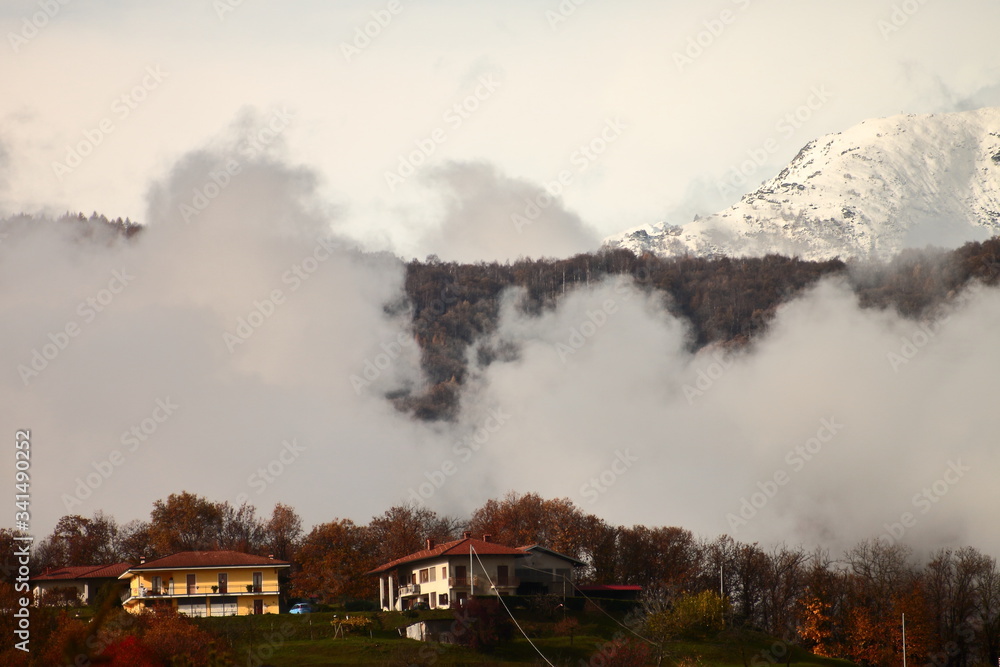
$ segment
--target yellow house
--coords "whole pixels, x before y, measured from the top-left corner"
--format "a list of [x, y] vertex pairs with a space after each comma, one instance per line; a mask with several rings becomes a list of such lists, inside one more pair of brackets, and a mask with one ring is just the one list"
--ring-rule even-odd
[[233, 551], [191, 551], [177, 553], [150, 561], [143, 561], [122, 573], [119, 579], [128, 581], [129, 589], [122, 597], [124, 609], [136, 613], [146, 608], [169, 606], [184, 614], [194, 616], [220, 616], [279, 613], [279, 590], [278, 573], [280, 569], [291, 567], [289, 562]]

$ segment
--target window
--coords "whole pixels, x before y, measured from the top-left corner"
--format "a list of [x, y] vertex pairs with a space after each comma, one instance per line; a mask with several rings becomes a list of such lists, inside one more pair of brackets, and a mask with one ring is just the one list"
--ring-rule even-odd
[[447, 566], [442, 566], [441, 571], [441, 576], [442, 580], [446, 580], [447, 578]]
[[152, 576], [151, 586], [152, 592], [155, 596], [161, 594], [162, 590], [162, 580], [160, 576]]
[[429, 568], [430, 581], [432, 582], [436, 581], [436, 568], [432, 567], [433, 568]]
[[464, 592], [459, 592], [455, 595], [457, 596], [457, 601], [459, 606], [464, 606], [465, 602], [467, 599], [467, 594]]
[[209, 612], [212, 617], [222, 616], [230, 616], [238, 614], [237, 596], [215, 596], [210, 599], [210, 605]]
[[197, 593], [196, 576], [195, 574], [187, 574], [186, 579], [187, 595], [193, 595]]
[[218, 592], [221, 594], [228, 594], [228, 573], [218, 573]]
[[254, 572], [252, 576], [253, 580], [253, 592], [258, 593], [262, 592], [263, 585], [262, 584], [262, 572]]
[[428, 583], [429, 579], [429, 570], [425, 568], [419, 571], [419, 583]]
[[444, 607], [449, 607], [448, 594], [440, 594], [438, 602], [439, 602], [439, 606]]
[[430, 596], [430, 601], [429, 605], [431, 609], [437, 608], [437, 593], [435, 592], [431, 592], [429, 598]]
[[497, 585], [502, 586], [506, 586], [509, 584], [509, 580], [508, 565], [497, 565]]
[[466, 566], [462, 565], [463, 566], [456, 566], [455, 571], [455, 586], [464, 586], [468, 585], [466, 569]]

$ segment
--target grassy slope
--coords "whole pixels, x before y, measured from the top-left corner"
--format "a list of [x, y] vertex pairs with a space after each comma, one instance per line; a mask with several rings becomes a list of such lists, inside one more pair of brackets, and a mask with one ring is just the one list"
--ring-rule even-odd
[[[510, 665], [543, 664], [536, 650], [520, 635], [503, 645], [492, 655], [477, 654], [461, 647], [418, 642], [400, 637], [396, 629], [417, 620], [397, 614], [376, 614], [374, 627], [369, 636], [351, 635], [335, 638], [330, 622], [335, 615], [323, 613], [309, 616], [289, 616], [259, 617], [248, 622], [257, 624], [249, 634], [247, 617], [202, 620], [206, 627], [230, 636], [244, 647], [240, 656], [241, 663], [250, 658], [249, 664], [270, 665], [277, 667], [314, 667], [332, 665]], [[664, 665], [674, 664], [683, 657], [700, 658], [702, 665], [725, 667], [744, 667], [744, 655], [748, 663], [756, 667], [773, 664], [785, 664], [784, 645], [763, 635], [743, 633], [739, 636], [729, 635], [714, 641], [678, 642], [668, 645], [670, 657], [663, 661]], [[534, 618], [526, 613], [520, 620], [540, 651], [555, 665], [585, 665], [620, 628], [605, 617], [582, 615], [572, 645], [568, 637], [552, 636], [550, 620]], [[849, 662], [815, 656], [793, 647], [791, 664], [801, 667], [846, 667]], [[447, 617], [447, 612], [421, 612], [420, 619]], [[255, 644], [249, 647], [246, 640], [251, 633]]]

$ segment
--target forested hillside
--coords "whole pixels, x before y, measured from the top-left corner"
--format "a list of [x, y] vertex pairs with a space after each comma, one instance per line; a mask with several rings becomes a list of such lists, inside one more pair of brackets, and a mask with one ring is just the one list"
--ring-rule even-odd
[[[393, 397], [398, 407], [424, 419], [447, 419], [454, 416], [458, 390], [468, 371], [466, 364], [468, 348], [496, 328], [502, 291], [512, 286], [526, 289], [525, 311], [536, 313], [555, 306], [561, 296], [571, 290], [595, 284], [610, 276], [631, 276], [638, 288], [661, 292], [667, 310], [690, 323], [692, 351], [714, 343], [737, 346], [746, 345], [765, 330], [778, 307], [825, 276], [842, 275], [855, 290], [863, 307], [894, 308], [907, 317], [925, 317], [974, 279], [994, 286], [1000, 276], [1000, 237], [981, 243], [970, 243], [954, 251], [907, 251], [888, 264], [848, 265], [841, 261], [811, 262], [774, 255], [761, 258], [661, 258], [648, 254], [638, 257], [628, 250], [616, 250], [558, 260], [522, 260], [512, 264], [480, 263], [471, 265], [437, 261], [433, 256], [425, 262], [412, 261], [407, 265], [406, 292], [413, 309], [413, 332], [422, 350], [422, 363], [430, 387], [422, 394]], [[474, 356], [478, 364], [489, 364], [496, 352], [481, 345]]]

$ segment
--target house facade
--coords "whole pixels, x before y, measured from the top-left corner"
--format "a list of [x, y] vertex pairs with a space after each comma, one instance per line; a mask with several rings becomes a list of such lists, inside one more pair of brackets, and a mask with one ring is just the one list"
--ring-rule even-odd
[[190, 551], [177, 553], [130, 567], [119, 578], [128, 582], [129, 589], [122, 597], [124, 609], [133, 613], [160, 606], [171, 607], [180, 613], [192, 616], [222, 616], [279, 613], [279, 571], [290, 566], [289, 562], [232, 551]]
[[57, 603], [88, 605], [92, 604], [98, 591], [105, 585], [114, 584], [121, 574], [131, 567], [131, 563], [124, 562], [112, 565], [94, 565], [51, 568], [31, 580], [32, 590], [36, 604], [46, 601]]
[[528, 545], [520, 548], [529, 555], [516, 563], [515, 575], [519, 582], [518, 595], [541, 595], [545, 594], [558, 595], [564, 598], [575, 595], [576, 570], [585, 567], [585, 563], [579, 560], [551, 550], [540, 545]]
[[494, 543], [488, 534], [481, 539], [471, 538], [467, 532], [463, 539], [437, 544], [428, 539], [426, 549], [382, 565], [368, 573], [379, 577], [379, 603], [383, 610], [406, 610], [423, 604], [430, 608], [448, 608], [454, 605], [460, 606], [470, 597], [478, 595], [510, 595], [516, 592], [519, 582], [515, 575], [516, 563], [529, 555], [521, 549]]

